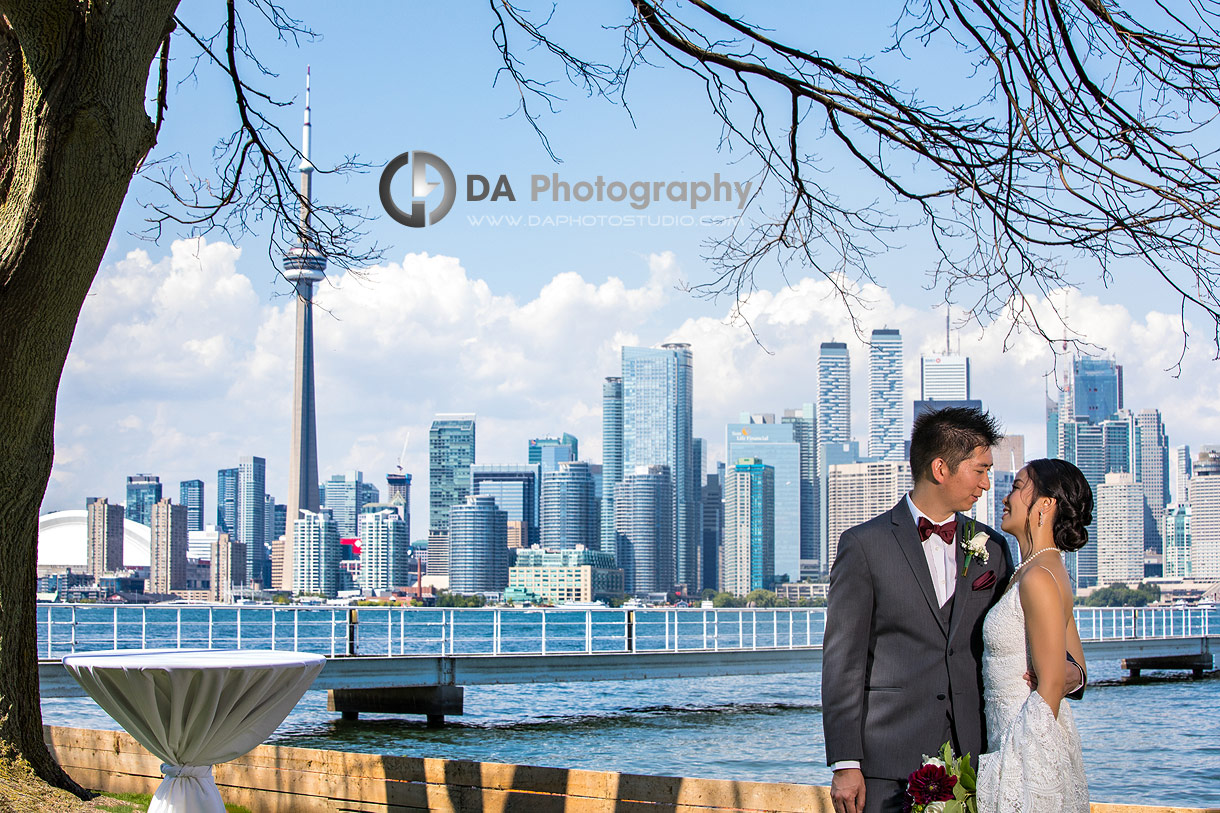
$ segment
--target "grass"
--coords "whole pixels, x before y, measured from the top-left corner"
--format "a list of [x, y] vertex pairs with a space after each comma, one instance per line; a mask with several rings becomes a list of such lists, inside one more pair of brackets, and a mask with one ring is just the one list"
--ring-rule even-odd
[[[152, 798], [152, 794], [98, 792], [99, 796], [108, 799], [115, 799], [115, 805], [100, 801], [95, 802], [96, 808], [114, 813], [143, 813], [147, 810]], [[252, 813], [247, 808], [237, 805], [226, 803], [225, 808], [227, 813]]]

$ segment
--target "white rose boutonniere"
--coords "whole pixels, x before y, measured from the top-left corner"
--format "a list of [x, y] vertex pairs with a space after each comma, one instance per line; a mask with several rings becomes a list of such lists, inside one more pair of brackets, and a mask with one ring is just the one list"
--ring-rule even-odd
[[970, 522], [964, 535], [962, 545], [967, 555], [962, 575], [964, 576], [970, 564], [972, 558], [977, 558], [984, 564], [988, 562], [989, 556], [986, 546], [989, 537], [987, 533], [983, 532], [974, 533], [974, 523]]

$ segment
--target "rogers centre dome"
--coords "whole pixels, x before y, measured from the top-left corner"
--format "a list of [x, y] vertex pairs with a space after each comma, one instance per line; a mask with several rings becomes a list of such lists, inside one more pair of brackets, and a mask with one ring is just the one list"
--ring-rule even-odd
[[[44, 514], [39, 517], [37, 562], [39, 566], [69, 566], [83, 568], [87, 565], [87, 509], [73, 509]], [[124, 565], [128, 567], [148, 566], [150, 562], [150, 550], [151, 530], [148, 526], [124, 519]]]

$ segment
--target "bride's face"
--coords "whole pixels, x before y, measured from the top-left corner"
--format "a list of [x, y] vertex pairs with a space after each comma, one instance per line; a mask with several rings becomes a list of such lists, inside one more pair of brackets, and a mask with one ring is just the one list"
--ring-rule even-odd
[[1035, 498], [1034, 486], [1028, 475], [1028, 468], [1024, 467], [1018, 472], [1013, 482], [1012, 490], [1003, 501], [1004, 508], [1001, 521], [1001, 530], [1016, 536], [1021, 536], [1025, 530], [1030, 508]]

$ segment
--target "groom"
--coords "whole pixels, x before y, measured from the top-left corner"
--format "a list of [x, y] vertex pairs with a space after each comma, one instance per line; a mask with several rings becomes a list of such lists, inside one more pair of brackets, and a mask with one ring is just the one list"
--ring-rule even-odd
[[[842, 534], [830, 578], [822, 673], [823, 726], [828, 762], [834, 770], [831, 792], [836, 813], [896, 813], [902, 809], [907, 776], [948, 740], [958, 756], [968, 752], [976, 759], [985, 744], [981, 670], [983, 618], [1007, 585], [1014, 568], [1008, 546], [996, 531], [961, 516], [990, 488], [991, 450], [1001, 436], [994, 417], [975, 409], [951, 407], [922, 415], [914, 423], [909, 456], [914, 487], [894, 508]], [[986, 534], [987, 559], [966, 556], [964, 532]]]

